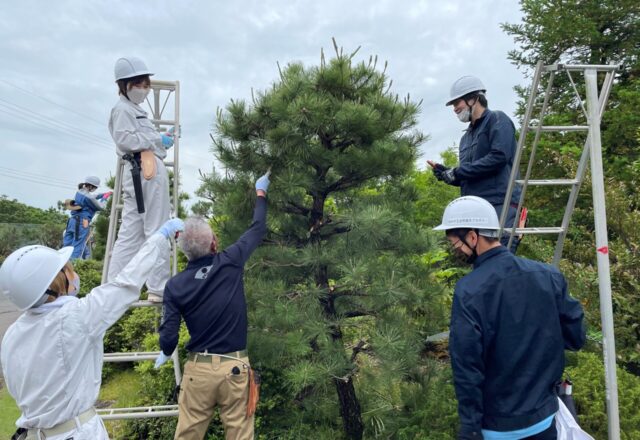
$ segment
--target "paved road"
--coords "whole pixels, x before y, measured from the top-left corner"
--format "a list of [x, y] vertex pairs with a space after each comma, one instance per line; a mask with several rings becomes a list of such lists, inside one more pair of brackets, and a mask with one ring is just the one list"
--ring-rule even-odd
[[[2, 339], [6, 331], [11, 324], [19, 317], [21, 313], [17, 309], [4, 295], [0, 294], [0, 342]], [[0, 375], [0, 387], [4, 386], [3, 385], [3, 377], [4, 376]], [[1, 366], [0, 368], [0, 374], [1, 372]]]

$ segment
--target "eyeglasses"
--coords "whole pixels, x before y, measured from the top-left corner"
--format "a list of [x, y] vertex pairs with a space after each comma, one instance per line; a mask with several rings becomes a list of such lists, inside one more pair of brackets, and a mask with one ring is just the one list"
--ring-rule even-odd
[[449, 242], [449, 246], [453, 249], [451, 250], [457, 250], [461, 248], [464, 244], [464, 242], [460, 239], [457, 240], [457, 241], [453, 243]]

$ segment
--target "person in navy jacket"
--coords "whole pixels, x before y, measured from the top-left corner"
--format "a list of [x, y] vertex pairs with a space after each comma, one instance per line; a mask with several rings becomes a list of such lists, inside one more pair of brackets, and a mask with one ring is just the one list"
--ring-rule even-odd
[[[461, 196], [471, 195], [483, 198], [492, 204], [499, 217], [503, 208], [517, 146], [515, 135], [515, 127], [512, 121], [503, 111], [489, 110], [486, 95], [486, 88], [478, 78], [473, 76], [462, 76], [452, 85], [447, 106], [451, 105], [455, 114], [461, 122], [469, 124], [460, 141], [459, 150], [459, 166], [451, 168], [429, 161], [437, 179], [461, 188]], [[517, 185], [513, 191], [504, 228], [510, 228], [514, 222], [521, 190]], [[519, 242], [518, 238], [514, 237], [511, 250], [515, 254]], [[505, 235], [501, 240], [504, 245], [508, 244], [509, 236]]]
[[555, 391], [564, 369], [564, 350], [578, 350], [584, 345], [586, 336], [583, 320], [584, 314], [581, 304], [568, 294], [565, 278], [556, 267], [512, 255], [498, 240], [499, 223], [494, 207], [481, 197], [467, 196], [456, 199], [447, 206], [441, 223], [435, 230], [444, 230], [455, 253], [473, 266], [473, 270], [456, 283], [452, 305], [449, 346], [460, 421], [459, 440], [478, 439], [522, 439], [553, 440], [557, 438], [554, 417], [558, 409], [558, 398]]
[[184, 232], [178, 237], [178, 245], [189, 261], [184, 271], [171, 278], [165, 285], [162, 322], [159, 330], [161, 352], [156, 361], [156, 369], [168, 360], [178, 344], [180, 321], [182, 316], [191, 337], [185, 348], [189, 351], [179, 395], [179, 417], [174, 439], [203, 439], [216, 406], [219, 407], [221, 420], [225, 427], [226, 440], [250, 440], [254, 438], [254, 415], [247, 416], [248, 379], [249, 361], [247, 350], [247, 308], [243, 284], [244, 265], [261, 242], [267, 230], [266, 223], [268, 173], [256, 181], [257, 196], [252, 225], [233, 245], [218, 253], [217, 241], [208, 223], [202, 218], [194, 217], [186, 220]]

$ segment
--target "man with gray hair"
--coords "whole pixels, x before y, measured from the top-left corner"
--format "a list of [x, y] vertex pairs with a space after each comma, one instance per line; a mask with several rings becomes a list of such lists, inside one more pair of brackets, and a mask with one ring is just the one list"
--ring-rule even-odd
[[184, 319], [191, 338], [185, 347], [189, 351], [179, 395], [179, 417], [174, 439], [203, 439], [216, 406], [220, 408], [220, 417], [224, 425], [227, 440], [249, 440], [254, 438], [254, 417], [247, 409], [249, 386], [249, 360], [246, 349], [247, 343], [247, 309], [243, 285], [243, 271], [246, 261], [261, 242], [266, 232], [266, 193], [269, 183], [268, 172], [257, 180], [255, 185], [257, 197], [252, 224], [238, 240], [222, 252], [218, 252], [217, 240], [209, 225], [203, 218], [193, 217], [186, 220], [184, 230], [178, 238], [178, 245], [189, 260], [186, 268], [167, 282], [164, 293], [163, 318], [159, 331], [161, 352], [156, 362], [156, 369], [168, 360], [178, 344], [180, 320]]

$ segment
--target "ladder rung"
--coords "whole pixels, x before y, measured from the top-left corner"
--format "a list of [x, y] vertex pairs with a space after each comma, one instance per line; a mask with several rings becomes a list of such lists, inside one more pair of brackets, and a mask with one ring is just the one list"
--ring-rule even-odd
[[547, 65], [543, 67], [543, 70], [548, 71], [546, 72], [553, 71], [563, 70], [568, 71], [584, 71], [588, 70], [605, 71], [616, 71], [622, 69], [623, 65], [621, 64], [598, 65], [594, 65], [574, 64], [576, 65], [558, 63], [560, 64]]
[[157, 406], [140, 407], [122, 408], [105, 408], [96, 410], [97, 414], [104, 420], [129, 419], [167, 417], [173, 417], [178, 415], [178, 405], [161, 405]]
[[174, 166], [174, 162], [172, 161], [164, 161], [164, 165], [167, 167], [172, 167]]
[[152, 124], [163, 125], [170, 125], [174, 126], [176, 125], [176, 121], [174, 120], [167, 120], [155, 119], [151, 119], [150, 122], [154, 123]]
[[162, 306], [162, 302], [153, 302], [146, 300], [140, 300], [135, 302], [130, 305], [131, 308], [150, 307], [160, 307]]
[[[528, 180], [527, 185], [532, 186], [569, 186], [578, 184], [580, 180], [574, 179], [543, 179], [539, 180]], [[525, 180], [516, 180], [517, 183], [521, 185], [525, 183]]]
[[[588, 131], [589, 126], [576, 125], [572, 126], [541, 126], [540, 129], [543, 132], [552, 132], [575, 131]], [[530, 125], [529, 128], [531, 130], [537, 130], [539, 125]]]
[[[563, 232], [563, 227], [533, 227], [531, 228], [516, 228], [516, 234], [518, 235], [523, 234], [527, 235], [538, 234], [559, 234]], [[505, 232], [510, 232], [511, 228], [505, 228]]]
[[111, 353], [104, 353], [104, 362], [133, 362], [151, 360], [155, 360], [159, 356], [160, 352], [159, 351], [155, 352], [133, 352]]
[[117, 204], [116, 207], [116, 209], [121, 210], [123, 210], [124, 206], [124, 204]]

